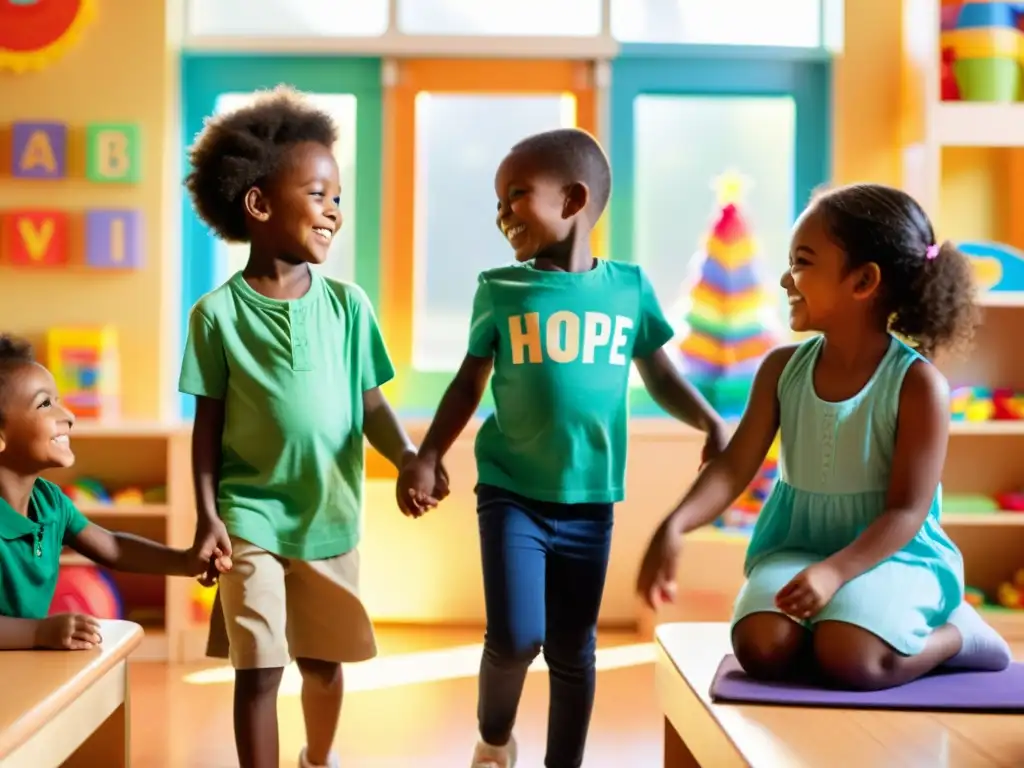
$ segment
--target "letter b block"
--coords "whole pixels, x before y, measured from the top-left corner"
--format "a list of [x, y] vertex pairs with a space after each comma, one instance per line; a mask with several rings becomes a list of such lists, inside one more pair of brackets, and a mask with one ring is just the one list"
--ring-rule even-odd
[[87, 265], [94, 268], [111, 269], [136, 269], [141, 267], [143, 254], [142, 212], [130, 210], [94, 210], [86, 212], [85, 226], [86, 258]]
[[136, 124], [92, 124], [87, 127], [87, 151], [86, 174], [88, 180], [96, 182], [131, 183], [138, 182], [141, 176], [141, 161], [140, 130]]
[[12, 127], [13, 153], [13, 164], [12, 175], [16, 178], [51, 179], [63, 178], [66, 174], [67, 129], [65, 124], [37, 122], [15, 122]]

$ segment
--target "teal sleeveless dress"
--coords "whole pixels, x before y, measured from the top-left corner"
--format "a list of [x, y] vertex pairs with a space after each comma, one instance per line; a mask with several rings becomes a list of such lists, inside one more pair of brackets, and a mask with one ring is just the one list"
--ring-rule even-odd
[[[781, 445], [778, 482], [758, 517], [745, 559], [746, 581], [735, 603], [733, 624], [755, 612], [779, 612], [774, 603], [777, 592], [806, 567], [827, 558], [855, 540], [884, 511], [895, 444], [898, 406], [903, 379], [911, 365], [924, 358], [895, 337], [872, 377], [857, 395], [840, 403], [820, 400], [813, 387], [813, 372], [824, 342], [821, 336], [799, 345], [780, 377], [777, 392], [780, 408]], [[841, 587], [823, 611], [804, 624], [809, 627], [820, 621], [843, 621], [866, 629], [906, 656], [919, 653], [932, 632], [946, 623], [951, 612], [964, 600], [963, 556], [939, 525], [941, 486], [937, 489], [926, 519], [914, 538], [896, 554]]]

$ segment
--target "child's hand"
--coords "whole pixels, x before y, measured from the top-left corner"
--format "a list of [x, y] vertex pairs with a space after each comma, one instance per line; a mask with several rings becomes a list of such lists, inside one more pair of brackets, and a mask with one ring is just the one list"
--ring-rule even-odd
[[674, 602], [676, 591], [676, 564], [682, 549], [682, 536], [669, 519], [662, 523], [654, 535], [643, 558], [637, 581], [637, 592], [647, 605], [656, 610], [662, 604]]
[[211, 586], [216, 583], [219, 573], [225, 572], [232, 567], [231, 556], [232, 552], [230, 537], [222, 520], [218, 517], [211, 515], [200, 515], [192, 548], [187, 552], [187, 576], [197, 576], [204, 586]]
[[418, 518], [439, 504], [437, 495], [440, 490], [447, 496], [447, 475], [442, 465], [414, 456], [401, 469], [396, 486], [396, 499], [399, 507], [406, 516]]
[[102, 642], [99, 623], [95, 618], [81, 614], [66, 613], [52, 616], [38, 622], [34, 647], [57, 650], [90, 650]]
[[815, 616], [827, 605], [844, 582], [838, 570], [827, 562], [821, 562], [810, 566], [798, 574], [778, 592], [775, 599], [776, 605], [782, 612], [794, 618], [805, 619]]
[[702, 466], [713, 460], [723, 453], [729, 441], [728, 431], [724, 423], [719, 421], [707, 432], [705, 442], [702, 449], [701, 466]]

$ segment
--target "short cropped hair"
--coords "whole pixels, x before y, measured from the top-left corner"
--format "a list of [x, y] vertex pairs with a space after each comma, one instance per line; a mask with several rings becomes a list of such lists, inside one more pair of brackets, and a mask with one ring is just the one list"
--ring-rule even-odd
[[253, 103], [245, 107], [209, 118], [189, 151], [191, 171], [184, 181], [198, 215], [222, 239], [229, 242], [246, 242], [249, 238], [244, 207], [244, 197], [248, 190], [273, 175], [287, 150], [298, 143], [313, 142], [332, 148], [337, 139], [337, 127], [327, 113], [312, 106], [300, 93], [280, 85], [273, 90], [259, 94]]
[[511, 152], [527, 154], [569, 182], [584, 182], [589, 189], [591, 198], [590, 204], [592, 221], [596, 222], [605, 210], [611, 193], [611, 168], [606, 154], [596, 139], [587, 131], [576, 128], [561, 128], [535, 134], [519, 142], [512, 148]]
[[[34, 352], [30, 343], [24, 340], [8, 334], [0, 334], [0, 408], [2, 408], [11, 373], [18, 368], [35, 362]], [[3, 423], [3, 413], [0, 409], [0, 427]]]

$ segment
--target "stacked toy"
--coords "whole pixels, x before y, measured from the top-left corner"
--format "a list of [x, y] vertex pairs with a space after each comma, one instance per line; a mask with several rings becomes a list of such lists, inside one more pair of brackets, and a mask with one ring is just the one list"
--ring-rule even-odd
[[[947, 3], [942, 6], [941, 46], [945, 63], [950, 64], [955, 83], [955, 93], [964, 101], [1011, 102], [1019, 99], [1021, 76], [1021, 59], [1024, 52], [1024, 33], [1022, 21], [1024, 3], [982, 1], [959, 4]], [[943, 97], [948, 99], [955, 95], [948, 81], [943, 86]]]
[[755, 246], [737, 204], [744, 183], [734, 174], [727, 174], [716, 181], [721, 209], [708, 237], [705, 250], [698, 260], [699, 274], [689, 294], [688, 309], [685, 318], [688, 327], [680, 348], [690, 379], [724, 418], [737, 418], [742, 414], [756, 370], [764, 356], [775, 345], [775, 338], [768, 330], [774, 307], [755, 268]]
[[777, 436], [757, 475], [730, 509], [716, 521], [716, 525], [723, 528], [743, 530], [750, 530], [756, 522], [757, 517], [774, 486], [778, 476], [779, 440]]

